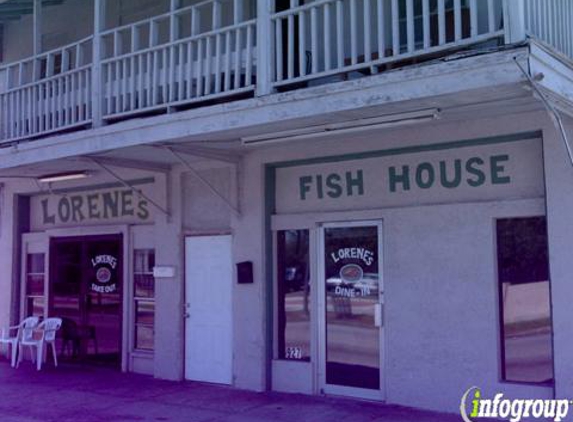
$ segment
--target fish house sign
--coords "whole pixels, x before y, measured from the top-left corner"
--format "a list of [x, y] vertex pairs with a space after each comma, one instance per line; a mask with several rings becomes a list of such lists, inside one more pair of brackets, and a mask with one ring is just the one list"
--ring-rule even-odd
[[535, 198], [544, 196], [541, 140], [532, 135], [530, 139], [519, 138], [508, 141], [476, 142], [466, 141], [441, 145], [439, 144], [420, 147], [411, 147], [360, 154], [360, 159], [354, 156], [330, 157], [307, 164], [289, 163], [283, 167], [279, 165], [276, 171], [276, 207], [278, 213], [295, 213], [311, 211], [366, 209], [491, 200]]
[[96, 190], [63, 194], [55, 194], [36, 196], [31, 198], [31, 225], [33, 230], [43, 229], [54, 227], [77, 226], [87, 224], [134, 223], [145, 223], [153, 221], [152, 209], [149, 202], [135, 191], [128, 188], [116, 188], [114, 189]]

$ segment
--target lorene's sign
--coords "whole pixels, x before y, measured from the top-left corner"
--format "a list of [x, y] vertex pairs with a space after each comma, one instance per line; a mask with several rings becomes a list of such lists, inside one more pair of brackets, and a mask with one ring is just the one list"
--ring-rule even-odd
[[117, 267], [118, 261], [116, 257], [106, 254], [105, 254], [95, 256], [90, 260], [95, 273], [95, 277], [92, 279], [91, 286], [91, 291], [99, 293], [114, 293], [118, 290], [117, 281]]
[[31, 198], [31, 223], [33, 229], [78, 225], [85, 223], [108, 223], [112, 222], [141, 223], [153, 221], [152, 210], [148, 201], [142, 196], [128, 188], [113, 189], [65, 194], [66, 195], [56, 194], [35, 197]]
[[359, 159], [348, 157], [335, 157], [332, 162], [316, 163], [297, 166], [291, 164], [276, 169], [276, 207], [278, 213], [296, 213], [308, 211], [327, 211], [407, 206], [428, 204], [542, 197], [544, 193], [541, 143], [538, 138], [501, 143], [471, 145], [447, 149], [437, 147], [433, 150], [408, 153], [401, 150], [395, 153], [383, 151], [374, 151], [371, 156], [364, 152]]

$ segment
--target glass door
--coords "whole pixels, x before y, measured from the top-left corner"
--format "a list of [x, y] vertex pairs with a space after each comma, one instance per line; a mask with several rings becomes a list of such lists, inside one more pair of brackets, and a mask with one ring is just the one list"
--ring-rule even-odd
[[61, 341], [60, 353], [64, 358], [119, 367], [121, 360], [121, 330], [122, 300], [121, 293], [123, 264], [121, 255], [122, 247], [122, 235], [106, 235], [102, 236], [72, 237], [68, 238], [53, 238], [51, 242], [50, 265], [50, 315], [63, 318], [63, 322], [60, 335]]
[[320, 254], [322, 258], [319, 281], [320, 321], [320, 351], [321, 369], [320, 380], [323, 391], [327, 393], [348, 395], [376, 399], [384, 399], [384, 387], [382, 367], [383, 343], [383, 298], [381, 237], [382, 229], [380, 222], [360, 222], [356, 223], [326, 224], [321, 228]]

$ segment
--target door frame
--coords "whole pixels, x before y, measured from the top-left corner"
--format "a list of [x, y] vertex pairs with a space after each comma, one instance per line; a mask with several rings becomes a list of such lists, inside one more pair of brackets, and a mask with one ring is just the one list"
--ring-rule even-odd
[[[81, 257], [85, 258], [86, 247], [88, 242], [119, 242], [119, 260], [125, 267], [125, 261], [128, 257], [125, 255], [124, 244], [124, 234], [115, 232], [117, 233], [91, 234], [84, 234], [77, 236], [53, 236], [48, 239], [50, 255], [53, 258], [57, 258], [57, 254], [56, 249], [59, 243], [72, 242], [76, 242], [82, 246]], [[124, 344], [124, 335], [125, 321], [124, 323], [125, 305], [124, 297], [126, 294], [126, 283], [128, 282], [124, 277], [124, 267], [117, 272], [120, 278], [119, 287], [119, 302], [120, 306], [119, 317], [120, 328], [119, 332], [121, 337], [118, 340], [118, 346], [120, 358], [120, 367], [122, 367]], [[82, 275], [80, 280], [79, 301], [79, 317], [81, 325], [85, 323], [89, 314], [83, 299], [87, 299], [90, 291], [88, 287], [85, 283], [86, 279], [86, 275], [84, 271], [87, 267], [81, 267]], [[53, 296], [53, 285], [48, 284], [48, 299], [46, 304], [46, 308], [49, 313], [52, 304], [51, 299]], [[48, 267], [49, 278], [53, 280], [56, 269], [55, 266]], [[84, 266], [87, 263], [83, 262]]]
[[[385, 346], [386, 342], [385, 317], [385, 304], [383, 246], [383, 223], [381, 219], [374, 220], [354, 220], [338, 222], [324, 222], [318, 223], [317, 278], [317, 286], [318, 334], [318, 355], [317, 380], [319, 391], [326, 394], [339, 395], [383, 401], [386, 397], [386, 359]], [[325, 238], [324, 233], [326, 228], [350, 228], [352, 227], [376, 227], [378, 238], [379, 288], [379, 302], [382, 306], [380, 315], [382, 323], [379, 329], [379, 350], [380, 390], [375, 390], [327, 384], [326, 379], [326, 295], [325, 272]]]
[[128, 365], [130, 338], [132, 331], [129, 318], [131, 307], [130, 299], [132, 295], [131, 278], [132, 260], [132, 242], [130, 226], [126, 225], [111, 225], [109, 226], [92, 226], [61, 228], [50, 229], [43, 232], [22, 233], [21, 270], [21, 284], [20, 313], [22, 318], [24, 312], [25, 286], [26, 245], [30, 243], [44, 242], [47, 250], [45, 257], [45, 292], [44, 315], [48, 314], [50, 299], [50, 276], [51, 272], [50, 263], [50, 246], [52, 238], [99, 236], [104, 235], [122, 235], [122, 254], [123, 258], [122, 279], [123, 283], [122, 290], [121, 333], [122, 337], [120, 350], [121, 358], [121, 372], [128, 372]]
[[230, 378], [229, 382], [221, 385], [233, 385], [234, 363], [234, 328], [233, 324], [234, 304], [234, 280], [236, 276], [236, 271], [233, 262], [234, 262], [233, 247], [234, 237], [232, 231], [225, 231], [201, 232], [186, 232], [183, 236], [183, 291], [182, 301], [183, 305], [183, 370], [183, 377], [185, 380], [194, 381], [187, 378], [187, 345], [189, 340], [187, 334], [187, 326], [189, 319], [189, 312], [190, 304], [188, 300], [187, 269], [187, 239], [200, 238], [226, 237], [230, 239], [231, 253], [231, 281], [229, 286], [230, 290], [230, 309], [231, 315], [230, 327], [231, 347]]

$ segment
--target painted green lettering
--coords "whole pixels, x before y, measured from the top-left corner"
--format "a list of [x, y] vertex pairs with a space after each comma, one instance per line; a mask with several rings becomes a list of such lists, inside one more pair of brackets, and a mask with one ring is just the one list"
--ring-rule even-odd
[[342, 194], [343, 190], [341, 186], [340, 187], [341, 177], [337, 174], [334, 173], [327, 176], [326, 181], [326, 187], [328, 188], [327, 195], [332, 198], [339, 198]]
[[306, 200], [306, 195], [310, 190], [310, 186], [312, 182], [312, 176], [304, 176], [299, 178], [299, 182], [300, 198], [302, 201]]
[[461, 160], [457, 159], [454, 162], [454, 175], [453, 180], [448, 180], [447, 168], [446, 161], [440, 161], [440, 177], [441, 185], [446, 188], [450, 189], [458, 187], [460, 185], [462, 176], [461, 165]]
[[389, 168], [389, 174], [390, 192], [396, 192], [398, 183], [402, 183], [402, 189], [405, 191], [411, 190], [410, 189], [409, 166], [403, 165], [401, 174], [397, 174], [396, 170], [393, 166]]
[[149, 211], [147, 207], [148, 204], [146, 200], [141, 199], [138, 203], [138, 208], [137, 217], [143, 220], [147, 220], [149, 217]]
[[316, 177], [317, 191], [317, 195], [319, 199], [322, 199], [323, 197], [323, 180], [321, 175], [317, 175]]
[[70, 218], [71, 210], [69, 201], [67, 197], [62, 197], [59, 202], [58, 207], [58, 215], [61, 222], [68, 222]]
[[90, 194], [85, 198], [87, 199], [88, 209], [88, 215], [90, 219], [97, 219], [101, 218], [101, 215], [98, 209], [98, 202], [99, 194]]
[[477, 166], [483, 166], [484, 162], [481, 158], [477, 157], [473, 157], [467, 160], [465, 167], [466, 171], [471, 175], [476, 177], [474, 178], [467, 178], [467, 183], [472, 187], [477, 187], [483, 185], [486, 179], [484, 172]]
[[121, 216], [133, 216], [134, 214], [133, 201], [133, 192], [129, 190], [126, 190], [121, 192]]
[[491, 175], [492, 184], [508, 184], [512, 181], [509, 176], [503, 176], [502, 173], [505, 172], [505, 166], [501, 165], [500, 162], [505, 162], [509, 161], [509, 156], [505, 154], [503, 155], [499, 155], [490, 157]]
[[353, 196], [353, 188], [356, 187], [358, 191], [357, 195], [364, 195], [363, 176], [363, 170], [358, 170], [355, 177], [352, 176], [352, 172], [348, 171], [346, 174], [347, 196]]
[[55, 215], [53, 214], [50, 215], [48, 210], [49, 200], [50, 199], [43, 199], [41, 202], [42, 209], [43, 215], [43, 223], [46, 224], [55, 224]]
[[73, 196], [70, 198], [72, 211], [72, 220], [75, 222], [80, 222], [84, 220], [85, 218], [81, 209], [83, 205], [83, 197], [78, 195], [79, 196]]
[[[426, 189], [430, 188], [433, 184], [435, 179], [435, 172], [432, 164], [428, 162], [423, 163], [419, 164], [416, 170], [416, 184], [422, 189]], [[427, 175], [424, 178], [424, 173]]]
[[118, 217], [118, 210], [119, 194], [118, 190], [113, 192], [106, 192], [102, 194], [103, 202], [103, 219], [107, 219], [111, 217]]

